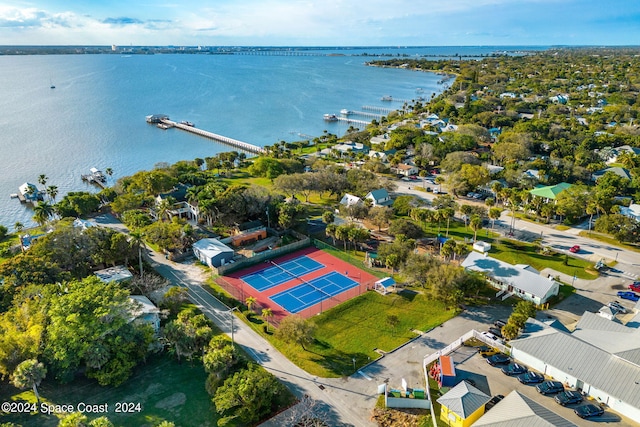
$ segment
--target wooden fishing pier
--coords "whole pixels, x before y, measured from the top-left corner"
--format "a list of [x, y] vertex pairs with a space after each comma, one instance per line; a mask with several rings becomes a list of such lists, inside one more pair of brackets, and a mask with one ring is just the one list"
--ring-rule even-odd
[[[218, 142], [249, 153], [258, 155], [267, 153], [265, 149], [261, 147], [248, 143], [200, 129], [187, 122], [176, 122], [172, 121], [167, 117], [163, 117], [158, 120], [158, 122], [167, 126], [168, 127], [172, 127], [186, 131]], [[153, 123], [148, 117], [147, 122]]]

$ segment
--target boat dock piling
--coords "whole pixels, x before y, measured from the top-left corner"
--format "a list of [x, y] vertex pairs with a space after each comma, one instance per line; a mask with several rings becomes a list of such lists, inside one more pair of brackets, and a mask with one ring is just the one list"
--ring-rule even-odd
[[353, 123], [367, 125], [371, 124], [371, 121], [367, 121], [352, 119], [344, 117], [337, 117], [336, 115], [335, 120], [349, 123]]
[[222, 143], [246, 152], [259, 155], [266, 153], [265, 149], [261, 147], [248, 143], [230, 138], [207, 131], [185, 124], [174, 122], [168, 119], [162, 119], [161, 122], [167, 125], [211, 139], [217, 142]]
[[397, 111], [394, 109], [374, 106], [364, 105], [366, 106], [362, 106], [362, 110], [366, 111], [370, 111], [377, 112], [383, 114], [388, 114], [392, 112], [393, 111]]
[[81, 177], [83, 181], [87, 181], [89, 183], [94, 184], [98, 186], [103, 189], [107, 188], [106, 187], [105, 183], [98, 179], [92, 174], [82, 174]]
[[379, 119], [384, 115], [382, 114], [369, 112], [359, 111], [350, 111], [347, 113], [341, 113], [342, 115], [347, 116], [353, 115], [366, 117], [370, 117], [375, 119]]

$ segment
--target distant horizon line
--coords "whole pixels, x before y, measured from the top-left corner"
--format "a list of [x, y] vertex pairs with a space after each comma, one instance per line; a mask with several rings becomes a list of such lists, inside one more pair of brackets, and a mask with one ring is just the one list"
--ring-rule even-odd
[[296, 48], [319, 49], [351, 49], [374, 48], [408, 49], [413, 48], [444, 48], [449, 47], [453, 48], [458, 47], [485, 48], [514, 48], [531, 47], [540, 48], [585, 47], [608, 48], [620, 47], [623, 48], [640, 48], [640, 45], [607, 44], [552, 44], [548, 45], [502, 44], [462, 45], [207, 45], [169, 44], [159, 45], [130, 44], [40, 44], [0, 44], [1, 48], [12, 47], [45, 47], [49, 48], [60, 47], [110, 47], [114, 46], [119, 47], [152, 47], [157, 48], [168, 47], [173, 48], [177, 47], [194, 48], [202, 47], [213, 48]]

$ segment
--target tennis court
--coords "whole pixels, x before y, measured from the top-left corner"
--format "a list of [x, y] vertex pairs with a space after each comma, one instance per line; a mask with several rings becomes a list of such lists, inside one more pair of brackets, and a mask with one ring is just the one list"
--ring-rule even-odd
[[322, 268], [326, 266], [306, 256], [302, 256], [297, 258], [292, 259], [281, 264], [276, 264], [271, 262], [272, 266], [254, 273], [240, 277], [245, 282], [258, 291], [263, 292], [271, 288], [287, 282], [293, 279]]
[[290, 313], [297, 313], [343, 292], [359, 285], [359, 283], [341, 274], [334, 271], [323, 276], [307, 281], [297, 286], [269, 297], [273, 301]]

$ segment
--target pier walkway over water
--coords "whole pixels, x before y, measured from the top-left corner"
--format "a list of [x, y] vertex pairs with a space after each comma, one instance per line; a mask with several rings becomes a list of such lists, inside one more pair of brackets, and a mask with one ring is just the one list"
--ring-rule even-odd
[[167, 118], [159, 121], [170, 127], [174, 127], [179, 129], [199, 135], [230, 146], [243, 151], [253, 154], [264, 154], [267, 152], [264, 148], [245, 142], [220, 135], [185, 124], [172, 121]]

